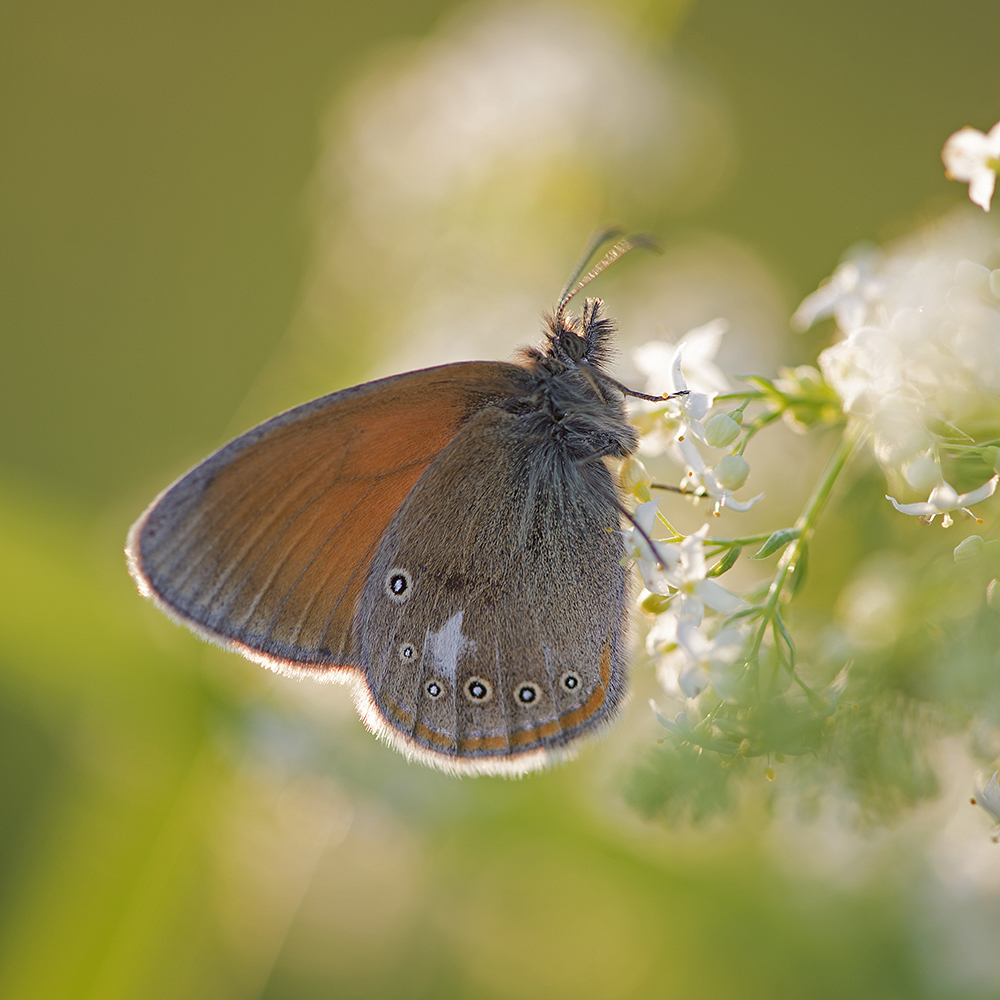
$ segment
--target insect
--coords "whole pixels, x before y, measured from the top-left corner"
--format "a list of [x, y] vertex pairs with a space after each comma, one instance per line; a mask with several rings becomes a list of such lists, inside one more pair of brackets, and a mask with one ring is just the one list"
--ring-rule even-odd
[[199, 635], [282, 674], [351, 683], [364, 725], [408, 756], [453, 773], [520, 774], [571, 754], [581, 737], [598, 731], [617, 715], [627, 688], [626, 609], [630, 592], [618, 486], [607, 461], [631, 455], [638, 441], [623, 408], [628, 390], [604, 371], [614, 327], [599, 299], [587, 299], [578, 318], [567, 313], [568, 302], [603, 268], [642, 241], [619, 240], [584, 279], [579, 278], [596, 249], [616, 234], [601, 234], [579, 264], [546, 322], [544, 347], [524, 349], [515, 362], [462, 362], [401, 374], [333, 393], [280, 414], [223, 446], [159, 495], [131, 529], [125, 553], [142, 595]]

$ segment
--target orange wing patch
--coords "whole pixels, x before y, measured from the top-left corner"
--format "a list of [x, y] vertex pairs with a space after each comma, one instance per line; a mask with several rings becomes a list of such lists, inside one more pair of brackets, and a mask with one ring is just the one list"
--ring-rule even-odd
[[131, 568], [141, 588], [197, 632], [288, 666], [317, 667], [351, 663], [350, 629], [369, 561], [394, 514], [427, 467], [470, 415], [493, 399], [509, 397], [522, 390], [526, 373], [515, 365], [475, 361], [409, 373], [336, 393], [282, 414], [228, 444], [165, 491], [134, 526], [127, 543]]

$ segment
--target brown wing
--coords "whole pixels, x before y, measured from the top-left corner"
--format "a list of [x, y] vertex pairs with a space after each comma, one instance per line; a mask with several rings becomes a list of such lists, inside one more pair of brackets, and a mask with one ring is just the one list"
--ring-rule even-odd
[[370, 561], [391, 519], [426, 468], [473, 414], [492, 400], [524, 392], [526, 373], [518, 366], [496, 362], [466, 362], [417, 371], [347, 389], [299, 406], [245, 433], [205, 460], [162, 493], [131, 529], [127, 549], [130, 568], [143, 593], [197, 633], [283, 671], [357, 666], [351, 638], [351, 623]]
[[[615, 482], [603, 462], [580, 462], [565, 454], [547, 426], [536, 426], [512, 413], [490, 407], [474, 415], [436, 459], [393, 519], [371, 562], [354, 627], [359, 664], [366, 670], [357, 701], [366, 724], [406, 754], [450, 772], [518, 774], [570, 753], [580, 737], [598, 731], [614, 717], [625, 695], [627, 674], [625, 624], [629, 584]], [[403, 591], [391, 590], [395, 578], [407, 581]]]

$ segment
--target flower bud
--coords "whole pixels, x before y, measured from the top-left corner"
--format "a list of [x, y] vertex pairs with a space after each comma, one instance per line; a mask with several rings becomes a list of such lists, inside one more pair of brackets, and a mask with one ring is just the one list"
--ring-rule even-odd
[[628, 493], [636, 496], [644, 502], [650, 499], [649, 487], [652, 481], [642, 462], [632, 456], [622, 462], [620, 469], [620, 479], [622, 488]]
[[642, 611], [648, 614], [656, 615], [661, 613], [666, 610], [670, 605], [671, 601], [671, 597], [648, 592], [640, 597], [639, 606]]
[[736, 440], [740, 432], [740, 425], [729, 414], [716, 414], [705, 424], [705, 442], [713, 448], [722, 448], [726, 447]]
[[978, 535], [970, 535], [964, 539], [954, 550], [953, 556], [955, 562], [959, 564], [972, 562], [981, 558], [985, 550], [985, 543], [982, 537]]
[[932, 457], [924, 455], [916, 458], [903, 466], [903, 475], [909, 485], [919, 492], [928, 492], [942, 481], [941, 470]]
[[750, 473], [749, 463], [741, 456], [731, 454], [723, 457], [715, 468], [715, 476], [722, 487], [728, 490], [735, 491], [745, 484]]

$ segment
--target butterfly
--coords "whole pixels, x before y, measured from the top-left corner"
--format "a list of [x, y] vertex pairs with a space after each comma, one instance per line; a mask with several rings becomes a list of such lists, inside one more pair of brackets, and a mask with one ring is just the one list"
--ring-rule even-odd
[[351, 683], [364, 725], [405, 754], [451, 773], [521, 774], [565, 757], [617, 715], [627, 691], [627, 609], [631, 588], [622, 528], [623, 504], [611, 464], [635, 452], [638, 438], [625, 413], [624, 394], [654, 398], [627, 389], [605, 371], [614, 326], [599, 299], [587, 298], [578, 318], [566, 312], [570, 299], [610, 262], [642, 241], [620, 239], [586, 277], [577, 281], [596, 249], [612, 234], [601, 234], [581, 261], [546, 322], [544, 347], [523, 349], [515, 362], [462, 362], [409, 372], [332, 393], [276, 416], [225, 445], [162, 492], [132, 527], [125, 548], [130, 571], [143, 595], [193, 632], [282, 674]]

